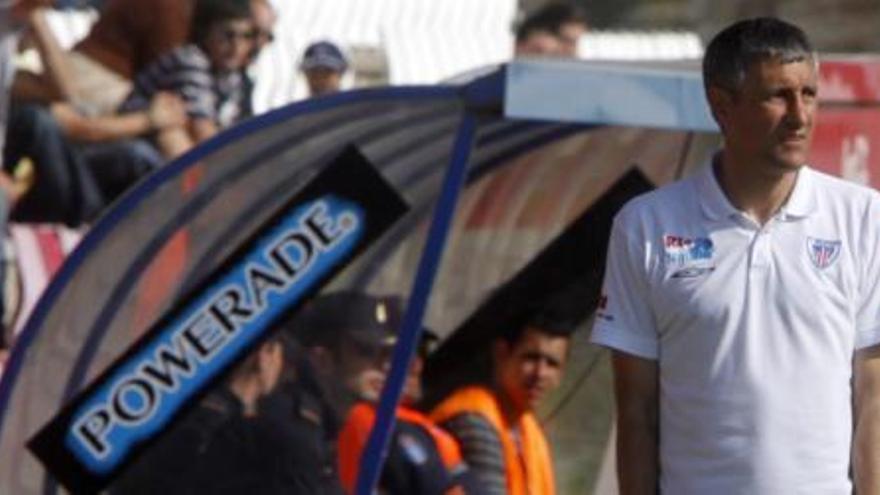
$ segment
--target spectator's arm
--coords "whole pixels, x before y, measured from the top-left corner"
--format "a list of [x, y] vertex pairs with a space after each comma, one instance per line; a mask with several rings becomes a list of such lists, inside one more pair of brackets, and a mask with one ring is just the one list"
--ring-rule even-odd
[[51, 89], [55, 100], [72, 101], [75, 95], [75, 88], [73, 75], [66, 56], [47, 22], [44, 9], [35, 9], [29, 16], [29, 27], [42, 61], [44, 69], [43, 77], [47, 86]]
[[21, 70], [17, 70], [15, 75], [10, 93], [12, 99], [19, 101], [33, 102], [41, 104], [47, 104], [58, 99], [56, 90], [47, 83], [46, 78], [31, 72]]
[[218, 132], [218, 128], [212, 119], [205, 118], [193, 118], [190, 123], [190, 132], [194, 142], [197, 144], [202, 142], [214, 136]]
[[854, 420], [855, 425], [853, 445], [853, 458], [855, 493], [862, 494], [880, 494], [880, 346], [873, 346], [858, 352], [854, 363]]
[[156, 139], [156, 143], [164, 157], [169, 160], [175, 159], [190, 149], [196, 144], [193, 140], [188, 130], [183, 127], [177, 127], [158, 132]]
[[617, 471], [620, 491], [620, 495], [654, 495], [658, 493], [659, 468], [658, 447], [659, 387], [657, 362], [615, 350], [613, 356], [614, 382], [617, 412]]
[[454, 436], [459, 443], [463, 457], [474, 476], [478, 479], [484, 490], [484, 495], [506, 495], [507, 491], [503, 449], [501, 441], [497, 433], [488, 420], [478, 414], [464, 413], [451, 418], [440, 425]]
[[52, 113], [61, 126], [66, 136], [72, 140], [83, 142], [103, 142], [131, 138], [148, 134], [154, 131], [161, 131], [169, 128], [182, 126], [185, 121], [183, 105], [177, 97], [163, 92], [154, 96], [149, 110], [112, 115], [92, 117], [86, 117], [76, 110], [70, 103], [57, 103], [51, 106]]
[[66, 137], [74, 141], [83, 142], [103, 142], [134, 137], [148, 133], [153, 129], [147, 112], [135, 112], [115, 115], [92, 117], [87, 117], [81, 114], [69, 103], [56, 103], [51, 106], [52, 114], [59, 123]]

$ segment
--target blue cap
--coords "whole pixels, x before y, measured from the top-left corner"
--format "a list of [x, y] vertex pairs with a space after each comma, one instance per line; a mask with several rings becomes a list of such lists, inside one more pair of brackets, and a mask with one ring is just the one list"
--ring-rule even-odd
[[333, 43], [328, 41], [320, 41], [310, 44], [305, 51], [300, 66], [300, 70], [308, 70], [318, 68], [326, 68], [340, 72], [344, 72], [348, 67], [348, 62], [346, 58], [339, 47]]

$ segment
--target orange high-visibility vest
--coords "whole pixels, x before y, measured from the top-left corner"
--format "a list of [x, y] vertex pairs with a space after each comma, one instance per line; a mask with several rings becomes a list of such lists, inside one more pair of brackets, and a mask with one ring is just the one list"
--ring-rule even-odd
[[504, 417], [495, 395], [488, 388], [477, 386], [469, 386], [457, 390], [438, 405], [430, 414], [430, 418], [439, 424], [456, 416], [465, 413], [477, 414], [485, 418], [497, 432], [502, 444], [508, 495], [555, 495], [555, 484], [552, 460], [549, 448], [542, 430], [533, 413], [527, 411], [521, 415], [516, 424], [519, 430], [522, 452], [518, 453], [517, 444], [511, 433], [511, 426]]
[[[338, 468], [340, 480], [347, 493], [353, 493], [357, 480], [362, 454], [375, 421], [376, 411], [372, 403], [360, 402], [352, 408], [338, 437]], [[451, 435], [437, 426], [424, 414], [404, 406], [399, 406], [396, 411], [397, 420], [416, 424], [426, 431], [430, 436], [445, 467], [451, 472], [460, 467], [463, 461], [458, 444]]]

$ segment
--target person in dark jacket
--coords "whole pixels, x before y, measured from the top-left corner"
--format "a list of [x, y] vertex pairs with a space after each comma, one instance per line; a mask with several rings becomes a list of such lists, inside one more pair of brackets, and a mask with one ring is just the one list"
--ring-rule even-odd
[[143, 494], [181, 495], [198, 494], [297, 494], [310, 495], [339, 494], [338, 490], [327, 490], [320, 459], [315, 455], [316, 433], [321, 430], [305, 420], [299, 413], [304, 402], [291, 395], [280, 393], [279, 388], [290, 386], [282, 381], [285, 347], [279, 337], [273, 337], [262, 344], [233, 371], [220, 389], [211, 393], [183, 418], [114, 486], [113, 493], [132, 495]]

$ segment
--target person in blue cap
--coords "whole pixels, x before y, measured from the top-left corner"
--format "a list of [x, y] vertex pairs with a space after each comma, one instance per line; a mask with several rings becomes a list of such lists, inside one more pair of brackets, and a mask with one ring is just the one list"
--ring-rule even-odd
[[303, 73], [308, 85], [310, 97], [320, 96], [337, 92], [341, 90], [341, 80], [349, 66], [348, 60], [338, 46], [328, 41], [318, 41], [308, 46], [305, 51], [300, 64], [300, 69]]

